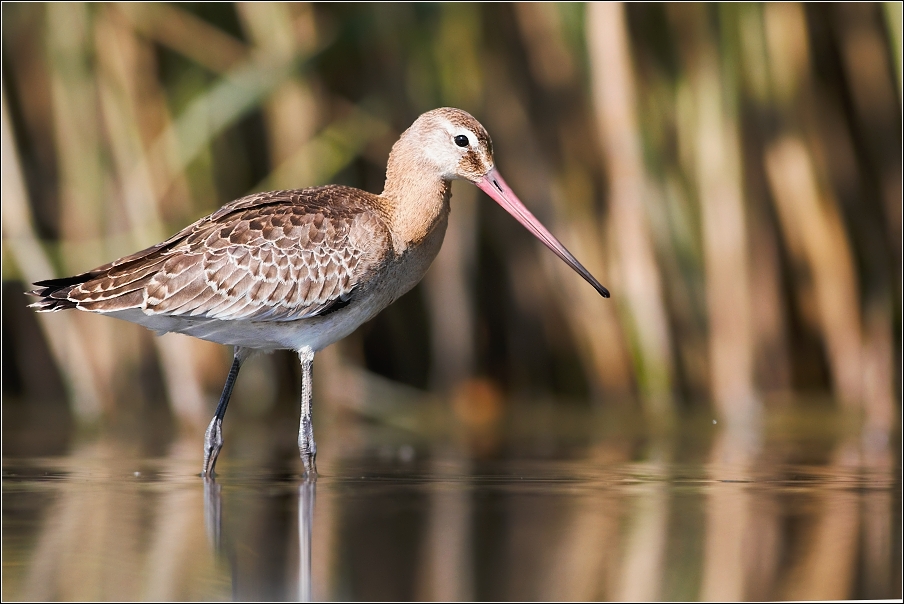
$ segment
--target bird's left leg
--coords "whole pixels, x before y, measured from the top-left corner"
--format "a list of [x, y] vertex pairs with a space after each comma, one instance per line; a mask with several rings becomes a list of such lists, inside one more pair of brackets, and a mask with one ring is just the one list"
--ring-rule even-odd
[[316, 445], [313, 434], [312, 417], [312, 381], [314, 350], [309, 347], [303, 347], [298, 353], [302, 368], [302, 385], [300, 422], [298, 440], [299, 452], [304, 465], [306, 475], [310, 477], [316, 476]]
[[205, 432], [204, 453], [204, 459], [202, 471], [202, 476], [211, 478], [221, 448], [223, 444], [222, 423], [234, 384], [242, 364], [252, 353], [252, 349], [236, 346], [234, 350], [234, 360], [214, 416]]

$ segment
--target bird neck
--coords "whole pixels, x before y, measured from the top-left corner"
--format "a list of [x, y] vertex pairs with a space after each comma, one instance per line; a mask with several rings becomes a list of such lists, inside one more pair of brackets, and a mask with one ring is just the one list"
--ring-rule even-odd
[[436, 173], [436, 169], [411, 145], [406, 145], [403, 138], [394, 146], [387, 165], [387, 175], [384, 190], [380, 196], [383, 201], [383, 212], [392, 232], [396, 250], [400, 253], [409, 247], [418, 245], [440, 224], [448, 217], [451, 192], [450, 182]]

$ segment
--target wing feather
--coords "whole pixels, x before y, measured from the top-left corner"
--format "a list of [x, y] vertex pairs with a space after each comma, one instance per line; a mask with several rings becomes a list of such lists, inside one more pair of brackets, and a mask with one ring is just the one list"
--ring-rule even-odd
[[348, 187], [330, 186], [302, 190], [261, 193], [234, 201], [161, 243], [78, 276], [38, 283], [44, 288], [33, 293], [45, 298], [36, 305], [41, 310], [56, 310], [76, 306], [96, 312], [110, 312], [140, 307], [145, 313], [227, 320], [296, 320], [326, 312], [335, 304], [345, 304], [391, 255], [391, 237], [371, 195]]

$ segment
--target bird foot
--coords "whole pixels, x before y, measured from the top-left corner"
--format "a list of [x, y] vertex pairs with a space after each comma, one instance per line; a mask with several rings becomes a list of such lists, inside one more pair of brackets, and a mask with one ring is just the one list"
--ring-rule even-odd
[[312, 423], [310, 418], [302, 418], [298, 441], [299, 451], [305, 470], [306, 477], [316, 477], [317, 473], [316, 468], [316, 458], [317, 448], [314, 440]]
[[214, 472], [214, 468], [220, 451], [223, 445], [222, 427], [222, 420], [215, 416], [211, 421], [205, 433], [204, 452], [204, 461], [202, 471], [202, 476], [207, 477], [213, 476]]
[[301, 457], [304, 468], [304, 478], [307, 480], [316, 479], [317, 475], [316, 462], [316, 455], [304, 455], [303, 453]]

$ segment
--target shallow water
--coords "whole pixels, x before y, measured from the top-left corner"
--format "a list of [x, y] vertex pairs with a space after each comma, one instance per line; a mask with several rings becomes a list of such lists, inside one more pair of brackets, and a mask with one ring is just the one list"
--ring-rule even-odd
[[[835, 417], [767, 421], [762, 431], [733, 434], [699, 423], [657, 437], [620, 430], [609, 421], [575, 410], [566, 424], [586, 428], [579, 439], [551, 429], [544, 440], [528, 428], [503, 435], [469, 434], [447, 439], [379, 422], [336, 419], [318, 433], [320, 475], [315, 482], [301, 480], [299, 463], [289, 455], [260, 452], [291, 433], [233, 426], [214, 482], [199, 478], [200, 434], [189, 434], [167, 443], [161, 454], [149, 455], [111, 430], [75, 436], [61, 454], [49, 456], [3, 452], [3, 600], [335, 600], [778, 600], [901, 598], [901, 492], [899, 444], [868, 441]], [[549, 410], [536, 411], [540, 434]], [[607, 430], [591, 429], [601, 421]]]

